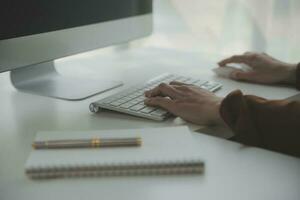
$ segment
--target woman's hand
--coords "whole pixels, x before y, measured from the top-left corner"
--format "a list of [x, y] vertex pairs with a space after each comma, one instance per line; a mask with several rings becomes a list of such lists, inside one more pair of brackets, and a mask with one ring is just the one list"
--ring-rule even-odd
[[158, 106], [183, 119], [190, 122], [202, 125], [224, 124], [220, 116], [219, 111], [220, 106], [222, 99], [221, 97], [217, 97], [215, 94], [192, 85], [188, 85], [178, 82], [172, 82], [169, 84], [162, 83], [157, 87], [151, 90], [146, 92], [145, 96], [149, 98], [145, 100], [145, 104], [151, 106]]
[[232, 79], [252, 82], [269, 84], [276, 83], [287, 83], [291, 84], [295, 83], [296, 79], [296, 64], [288, 64], [273, 58], [265, 53], [260, 54], [256, 53], [247, 52], [242, 55], [235, 55], [229, 58], [223, 60], [218, 63], [221, 68], [229, 64], [235, 63], [239, 63], [248, 65], [252, 69], [249, 71], [243, 71], [238, 69], [232, 72], [230, 76]]

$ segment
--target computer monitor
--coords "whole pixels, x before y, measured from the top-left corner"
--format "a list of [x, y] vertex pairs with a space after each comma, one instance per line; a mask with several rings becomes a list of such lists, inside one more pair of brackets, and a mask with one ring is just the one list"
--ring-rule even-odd
[[24, 91], [41, 95], [71, 100], [77, 100], [86, 98], [93, 95], [122, 85], [120, 81], [102, 80], [89, 80], [69, 78], [60, 75], [56, 72], [53, 60], [60, 58], [114, 44], [121, 43], [150, 34], [152, 30], [152, 0], [25, 0], [2, 0], [0, 8], [0, 72], [10, 71], [12, 84], [18, 89]]

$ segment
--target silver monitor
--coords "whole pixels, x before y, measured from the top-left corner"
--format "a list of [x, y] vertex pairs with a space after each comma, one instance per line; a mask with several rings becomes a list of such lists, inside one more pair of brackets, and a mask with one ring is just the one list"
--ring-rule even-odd
[[56, 72], [53, 60], [60, 58], [114, 44], [121, 43], [150, 34], [152, 30], [152, 0], [25, 0], [2, 0], [0, 10], [0, 72], [10, 71], [12, 83], [17, 89], [31, 93], [52, 97], [71, 100], [77, 100], [86, 98], [93, 95], [122, 85], [120, 81], [104, 80], [89, 80], [69, 78], [60, 75]]

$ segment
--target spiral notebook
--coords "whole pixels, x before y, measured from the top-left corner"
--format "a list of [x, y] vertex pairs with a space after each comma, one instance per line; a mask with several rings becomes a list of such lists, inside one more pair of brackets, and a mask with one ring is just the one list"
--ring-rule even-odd
[[36, 179], [49, 178], [87, 176], [147, 175], [180, 174], [201, 174], [204, 169], [204, 164], [197, 154], [192, 136], [187, 127], [174, 127], [170, 128], [133, 129], [125, 130], [86, 131], [46, 132], [38, 132], [35, 141], [46, 140], [71, 139], [86, 139], [98, 137], [142, 137], [142, 146], [138, 147], [97, 148], [73, 149], [60, 149], [38, 150], [33, 149], [25, 165], [25, 173], [31, 178]]

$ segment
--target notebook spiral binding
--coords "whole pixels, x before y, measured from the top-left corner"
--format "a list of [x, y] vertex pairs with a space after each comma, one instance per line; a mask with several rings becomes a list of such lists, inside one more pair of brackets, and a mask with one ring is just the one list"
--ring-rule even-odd
[[128, 163], [101, 164], [95, 164], [87, 166], [77, 165], [67, 166], [37, 167], [26, 170], [26, 173], [30, 178], [35, 179], [58, 178], [67, 177], [71, 178], [72, 177], [109, 176], [128, 176], [151, 175], [163, 175], [186, 174], [199, 174], [203, 173], [204, 169], [204, 165], [203, 161], [197, 160], [183, 160], [181, 161], [170, 161], [150, 162], [136, 163], [132, 162]]

